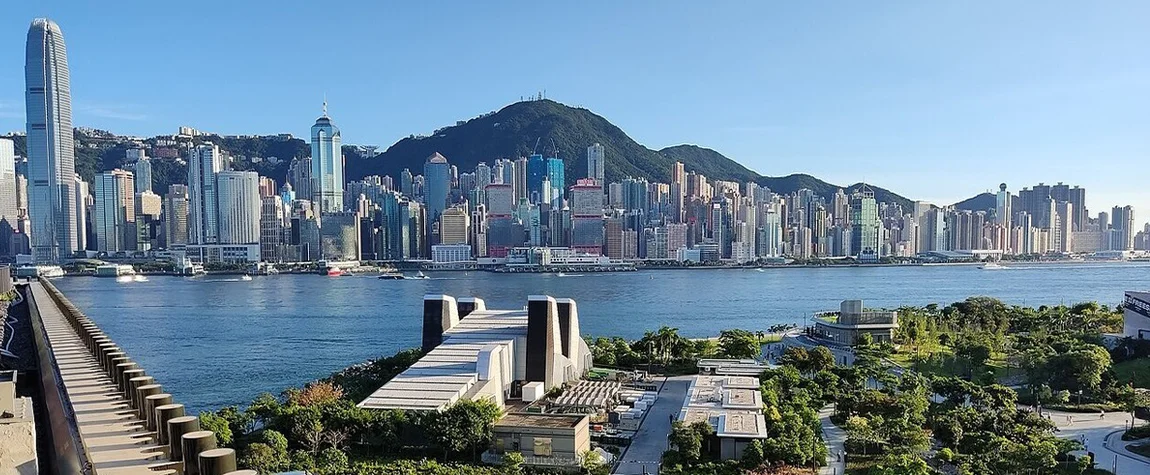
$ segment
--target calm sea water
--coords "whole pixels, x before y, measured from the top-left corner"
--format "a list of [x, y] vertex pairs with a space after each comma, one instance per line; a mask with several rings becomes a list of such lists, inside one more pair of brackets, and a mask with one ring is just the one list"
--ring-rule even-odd
[[814, 311], [835, 309], [842, 299], [861, 298], [870, 306], [945, 304], [976, 295], [990, 295], [1012, 303], [1030, 305], [1066, 303], [1094, 300], [1111, 305], [1120, 304], [1124, 290], [1150, 289], [1150, 263], [1102, 263], [1015, 265], [1003, 270], [981, 270], [971, 266], [948, 266], [768, 269], [764, 270], [675, 270], [562, 276], [470, 273], [429, 273], [429, 280], [383, 281], [370, 276], [332, 278], [316, 275], [255, 276], [252, 281], [210, 276], [193, 278], [154, 276], [145, 282], [120, 283], [113, 279], [78, 277], [56, 280], [58, 287], [119, 343], [170, 392], [193, 411], [246, 403], [261, 392], [278, 392], [331, 373], [346, 366], [419, 345], [422, 296], [429, 293], [483, 297], [490, 308], [522, 308], [529, 294], [545, 294], [577, 300], [583, 334], [637, 337], [662, 325], [676, 326], [687, 337], [711, 336], [726, 328], [763, 329], [778, 323], [794, 323], [807, 319]]

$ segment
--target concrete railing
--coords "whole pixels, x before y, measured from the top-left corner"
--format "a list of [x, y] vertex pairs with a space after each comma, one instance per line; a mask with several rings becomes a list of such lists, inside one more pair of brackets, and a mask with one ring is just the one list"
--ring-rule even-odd
[[[49, 280], [42, 278], [39, 281], [72, 328], [99, 364], [103, 373], [115, 384], [124, 399], [135, 412], [148, 431], [154, 431], [155, 440], [162, 448], [169, 461], [167, 468], [174, 468], [184, 475], [247, 475], [246, 471], [237, 471], [235, 450], [228, 448], [218, 448], [215, 433], [201, 430], [198, 417], [186, 415], [184, 406], [174, 402], [172, 395], [162, 392], [162, 387], [105, 334], [98, 326], [60, 292]], [[77, 440], [81, 441], [74, 416], [68, 403], [69, 422]], [[86, 470], [72, 473], [91, 474], [87, 453], [83, 450]], [[66, 403], [67, 397], [61, 383], [59, 388]]]
[[55, 473], [66, 475], [93, 475], [90, 455], [80, 435], [72, 403], [65, 388], [62, 375], [49, 342], [48, 336], [41, 319], [30, 288], [25, 287], [26, 291], [25, 302], [27, 306], [37, 352], [41, 390], [48, 414], [59, 414], [63, 417], [47, 417], [54, 455], [50, 460], [50, 465]]

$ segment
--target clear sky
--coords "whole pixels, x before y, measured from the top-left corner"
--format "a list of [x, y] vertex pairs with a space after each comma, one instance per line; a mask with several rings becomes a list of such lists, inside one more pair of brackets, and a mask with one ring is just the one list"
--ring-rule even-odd
[[866, 180], [913, 198], [947, 204], [1007, 182], [1012, 190], [1040, 182], [1066, 182], [1086, 186], [1092, 214], [1117, 204], [1135, 204], [1139, 224], [1150, 219], [1150, 3], [1143, 0], [1091, 2], [844, 1], [828, 2], [720, 1], [432, 2], [202, 0], [189, 2], [40, 0], [6, 3], [0, 27], [0, 131], [24, 129], [23, 60], [27, 28], [34, 16], [49, 16], [62, 26], [69, 52], [76, 123], [139, 136], [174, 132], [180, 124], [221, 133], [291, 133], [305, 137], [325, 95], [346, 143], [388, 145], [408, 134], [421, 133], [496, 109], [543, 89], [551, 99], [596, 111], [651, 148], [691, 142], [713, 148], [759, 172], [775, 176], [802, 171], [839, 184]]

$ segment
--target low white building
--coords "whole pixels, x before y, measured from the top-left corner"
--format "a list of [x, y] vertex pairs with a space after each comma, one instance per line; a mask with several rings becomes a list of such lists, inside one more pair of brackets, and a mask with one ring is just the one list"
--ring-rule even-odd
[[440, 245], [433, 245], [431, 249], [432, 255], [432, 262], [436, 264], [447, 264], [456, 263], [473, 262], [472, 257], [471, 246], [467, 244], [444, 244]]
[[591, 353], [580, 334], [576, 304], [573, 300], [540, 295], [529, 296], [526, 308], [521, 310], [488, 310], [482, 300], [477, 298], [462, 298], [458, 301], [447, 295], [426, 295], [424, 299], [422, 346], [426, 354], [417, 362], [359, 403], [360, 407], [372, 409], [438, 410], [465, 399], [488, 398], [503, 408], [506, 399], [518, 397], [518, 389], [534, 382], [542, 383], [543, 392], [565, 383], [579, 381], [591, 367]]
[[701, 375], [694, 378], [689, 387], [678, 419], [687, 425], [702, 420], [715, 428], [715, 436], [719, 442], [721, 460], [738, 459], [749, 444], [756, 439], [764, 439], [768, 436], [758, 378], [747, 376], [719, 376]]

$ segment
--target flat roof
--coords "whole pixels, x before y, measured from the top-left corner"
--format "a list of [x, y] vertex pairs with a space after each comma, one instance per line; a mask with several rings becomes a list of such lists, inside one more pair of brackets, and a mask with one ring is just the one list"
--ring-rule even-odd
[[720, 437], [749, 438], [767, 438], [766, 421], [762, 413], [762, 404], [761, 393], [757, 390], [759, 382], [757, 378], [745, 376], [721, 376], [699, 375], [692, 380], [679, 415], [680, 420], [689, 423], [703, 420], [716, 429], [716, 434]]
[[443, 334], [444, 342], [425, 355], [418, 361], [359, 403], [359, 407], [381, 409], [437, 409], [451, 404], [463, 397], [480, 382], [477, 364], [479, 353], [486, 347], [493, 345], [503, 346], [505, 351], [510, 351], [515, 339], [527, 337], [527, 310], [480, 310], [470, 313]]
[[583, 420], [589, 417], [585, 415], [553, 414], [529, 413], [508, 413], [494, 425], [497, 427], [521, 427], [525, 426], [532, 427], [561, 428], [573, 428], [579, 425]]

